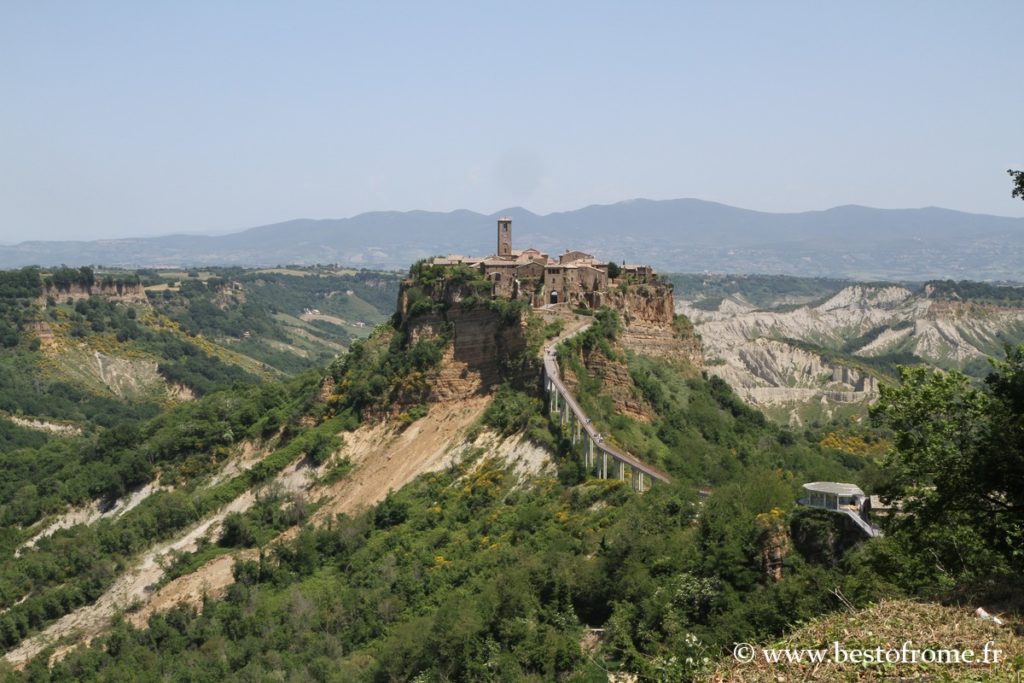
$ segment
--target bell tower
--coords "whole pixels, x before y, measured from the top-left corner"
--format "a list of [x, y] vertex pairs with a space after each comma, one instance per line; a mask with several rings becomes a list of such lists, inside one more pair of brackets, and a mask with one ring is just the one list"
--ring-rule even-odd
[[500, 257], [510, 257], [512, 254], [512, 236], [511, 227], [512, 219], [509, 217], [500, 217], [497, 222], [497, 255]]

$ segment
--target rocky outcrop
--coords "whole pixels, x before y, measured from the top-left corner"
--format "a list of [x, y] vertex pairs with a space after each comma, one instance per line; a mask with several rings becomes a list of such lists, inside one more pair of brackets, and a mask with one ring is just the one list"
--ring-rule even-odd
[[100, 282], [87, 287], [77, 284], [73, 284], [66, 288], [62, 288], [52, 285], [45, 287], [37, 302], [41, 306], [46, 306], [51, 298], [59, 303], [82, 300], [97, 296], [118, 302], [133, 303], [146, 302], [145, 290], [141, 283], [131, 284], [118, 282], [113, 284]]
[[631, 285], [621, 289], [617, 288], [603, 294], [602, 303], [619, 311], [625, 325], [671, 326], [675, 315], [672, 286], [668, 283], [654, 283], [652, 284]]
[[[528, 366], [517, 370], [520, 375], [536, 372], [539, 379], [541, 367], [538, 361], [521, 357], [527, 346], [524, 311], [516, 306], [521, 302], [491, 298], [490, 290], [485, 291], [474, 282], [446, 279], [424, 282], [410, 279], [404, 282], [400, 291], [396, 314], [412, 345], [422, 339], [446, 338], [451, 340], [436, 376], [431, 378], [430, 401], [459, 400], [486, 391], [501, 380], [510, 361], [517, 358]], [[617, 310], [623, 323], [622, 345], [637, 353], [660, 358], [684, 361], [699, 369], [703, 363], [700, 342], [689, 324], [677, 325], [671, 284], [657, 282], [620, 286], [604, 292], [594, 292], [595, 303]], [[637, 399], [628, 370], [624, 364], [601, 357], [588, 360], [596, 366], [588, 369], [605, 377], [621, 412], [642, 421], [650, 421], [650, 409]]]
[[508, 363], [526, 350], [525, 322], [521, 312], [509, 302], [494, 303], [476, 291], [471, 283], [452, 282], [446, 280], [430, 286], [416, 285], [411, 281], [404, 282], [400, 290], [397, 310], [401, 327], [405, 330], [411, 346], [423, 339], [450, 339], [435, 377], [431, 378], [428, 401], [435, 402], [461, 400], [487, 391], [502, 379], [502, 373]]
[[913, 327], [906, 327], [899, 329], [887, 329], [883, 331], [872, 341], [863, 346], [857, 351], [857, 355], [864, 357], [869, 357], [876, 356], [895, 351], [900, 348], [909, 337], [913, 335]]
[[410, 322], [409, 332], [411, 341], [451, 333], [452, 341], [446, 349], [436, 376], [432, 380], [430, 400], [436, 402], [460, 400], [485, 392], [501, 381], [503, 367], [509, 361], [526, 350], [526, 341], [522, 322], [517, 320], [510, 322], [501, 314], [484, 306], [455, 306], [444, 313], [417, 318]]
[[801, 506], [795, 509], [791, 515], [789, 532], [794, 548], [810, 563], [832, 567], [837, 566], [847, 552], [864, 540], [864, 533], [847, 515], [821, 509]]
[[872, 402], [878, 397], [878, 387], [876, 378], [860, 370], [825, 360], [818, 354], [798, 348], [783, 342], [766, 339], [755, 339], [723, 351], [718, 358], [726, 362], [709, 367], [709, 371], [727, 381], [742, 398], [752, 404], [762, 406], [777, 406], [823, 399], [840, 403]]
[[683, 361], [698, 369], [703, 368], [703, 355], [700, 339], [693, 331], [692, 326], [675, 324], [675, 307], [671, 283], [659, 283], [633, 285], [603, 293], [601, 303], [618, 311], [624, 325], [623, 346], [639, 354], [662, 359]]
[[[598, 348], [583, 353], [583, 363], [590, 375], [600, 379], [602, 384], [602, 394], [612, 399], [616, 412], [641, 422], [650, 423], [653, 418], [653, 409], [640, 395], [625, 364], [618, 360], [609, 359]], [[564, 367], [562, 380], [571, 393], [578, 395], [578, 379], [571, 369]]]
[[768, 578], [775, 582], [783, 579], [783, 562], [790, 552], [792, 548], [789, 531], [785, 518], [781, 510], [773, 509], [772, 511], [758, 515], [756, 520], [760, 529], [759, 542], [763, 570]]
[[[705, 311], [683, 302], [679, 310], [691, 318], [703, 340], [709, 358], [727, 358], [728, 352], [757, 339], [792, 339], [832, 348], [847, 348], [854, 355], [869, 357], [895, 352], [910, 352], [929, 362], [942, 365], [962, 363], [998, 352], [1002, 346], [1000, 339], [1008, 334], [1012, 338], [1024, 324], [1024, 310], [976, 304], [935, 300], [914, 295], [909, 289], [894, 286], [878, 287], [856, 285], [844, 289], [822, 304], [784, 311], [728, 308], [724, 303], [715, 311]], [[860, 339], [859, 347], [849, 348], [849, 342]]]
[[893, 310], [902, 306], [909, 300], [913, 298], [913, 293], [904, 287], [896, 286], [890, 286], [876, 287], [864, 285], [855, 285], [845, 288], [817, 307], [818, 311], [847, 310], [855, 309], [868, 310]]

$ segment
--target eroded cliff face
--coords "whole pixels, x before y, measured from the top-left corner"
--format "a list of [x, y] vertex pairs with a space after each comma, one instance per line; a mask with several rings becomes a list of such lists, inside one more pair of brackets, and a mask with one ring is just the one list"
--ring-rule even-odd
[[790, 554], [792, 547], [789, 530], [784, 516], [781, 510], [774, 509], [767, 513], [759, 514], [756, 519], [760, 532], [758, 541], [760, 549], [763, 570], [768, 578], [775, 582], [783, 580], [783, 564], [786, 557]]
[[603, 294], [601, 303], [619, 311], [625, 331], [622, 340], [624, 347], [639, 354], [662, 359], [685, 361], [697, 369], [703, 368], [703, 354], [700, 340], [689, 325], [682, 326], [675, 324], [675, 306], [671, 284], [667, 283], [630, 285], [623, 291], [617, 288]]
[[760, 338], [748, 342], [719, 356], [726, 363], [710, 367], [709, 371], [727, 381], [739, 395], [752, 404], [760, 406], [781, 406], [794, 401], [806, 401], [824, 398], [828, 401], [838, 403], [871, 402], [878, 397], [878, 387], [876, 378], [859, 370], [827, 361], [819, 355], [779, 341]]
[[[459, 400], [488, 391], [501, 381], [510, 361], [521, 356], [527, 348], [525, 313], [518, 312], [513, 302], [501, 299], [491, 300], [489, 292], [478, 291], [472, 283], [445, 281], [425, 283], [404, 282], [399, 294], [397, 316], [412, 345], [422, 339], [450, 338], [436, 377], [431, 378], [430, 401]], [[681, 325], [676, 321], [671, 283], [656, 283], [629, 286], [598, 293], [597, 302], [619, 312], [623, 325], [620, 346], [636, 353], [663, 359], [683, 361], [698, 369], [703, 366], [700, 340], [688, 323]], [[651, 410], [639, 397], [623, 362], [611, 360], [598, 353], [583, 359], [590, 371], [603, 377], [619, 411], [641, 421], [651, 421]], [[541, 366], [535, 358], [517, 372], [540, 376]]]
[[[687, 319], [675, 317], [672, 286], [668, 282], [614, 287], [611, 291], [602, 293], [598, 304], [618, 311], [622, 325], [622, 334], [612, 343], [616, 356], [625, 350], [662, 360], [684, 362], [699, 371], [704, 365], [700, 339]], [[647, 424], [653, 419], [654, 411], [638, 390], [623, 360], [608, 357], [599, 348], [583, 351], [582, 360], [589, 374], [602, 380], [602, 393], [613, 399], [616, 412]], [[564, 380], [571, 391], [575, 392], [577, 379], [569, 368], [563, 368]]]
[[117, 302], [134, 303], [147, 301], [143, 284], [109, 284], [97, 283], [88, 288], [77, 284], [72, 284], [69, 288], [65, 289], [52, 286], [44, 289], [37, 302], [41, 306], [46, 306], [50, 297], [60, 303], [64, 303], [69, 300], [76, 301], [98, 296]]
[[[428, 294], [434, 310], [418, 313], [416, 302], [409, 295], [409, 286], [403, 286], [399, 295], [398, 309], [402, 327], [408, 335], [410, 345], [424, 339], [446, 338], [450, 340], [431, 384], [428, 402], [461, 400], [487, 392], [502, 380], [504, 370], [510, 362], [526, 350], [525, 319], [511, 308], [505, 310], [491, 306], [465, 286], [448, 284]], [[534, 370], [539, 374], [539, 364]]]
[[[616, 412], [641, 422], [648, 423], [652, 421], [654, 413], [650, 405], [643, 399], [632, 378], [626, 365], [620, 361], [607, 358], [598, 348], [583, 353], [582, 360], [589, 374], [600, 379], [602, 383], [602, 393], [613, 400]], [[577, 394], [578, 379], [571, 368], [563, 368], [563, 381], [572, 394]]]
[[407, 321], [411, 344], [422, 339], [433, 339], [450, 334], [451, 342], [446, 348], [436, 375], [431, 382], [430, 401], [439, 402], [464, 399], [487, 392], [502, 380], [502, 368], [512, 359], [526, 350], [526, 341], [522, 320], [509, 321], [500, 313], [480, 305], [472, 306], [455, 306], [444, 312], [415, 317]]
[[848, 347], [851, 354], [867, 358], [889, 353], [907, 352], [918, 356], [927, 362], [945, 366], [984, 358], [1001, 349], [1003, 337], [1015, 338], [1024, 324], [1024, 309], [999, 307], [966, 302], [939, 301], [922, 297], [903, 287], [854, 285], [842, 290], [823, 303], [789, 310], [760, 310], [725, 299], [716, 311], [701, 310], [688, 302], [681, 302], [680, 310], [693, 320], [705, 342], [709, 358], [719, 358], [734, 366], [738, 349], [760, 339], [799, 340], [829, 348]]
[[999, 353], [1004, 340], [1020, 338], [1024, 325], [1024, 309], [931, 299], [899, 286], [851, 285], [820, 304], [762, 311], [739, 299], [723, 299], [717, 310], [707, 311], [683, 301], [679, 310], [692, 319], [704, 342], [708, 371], [727, 381], [743, 399], [767, 411], [773, 417], [798, 425], [819, 416], [829, 419], [838, 411], [861, 418], [878, 396], [878, 380], [858, 362], [837, 360], [834, 354], [822, 355], [794, 341], [829, 349], [842, 349], [845, 354], [871, 359], [888, 354], [912, 355], [940, 367], [962, 367]]

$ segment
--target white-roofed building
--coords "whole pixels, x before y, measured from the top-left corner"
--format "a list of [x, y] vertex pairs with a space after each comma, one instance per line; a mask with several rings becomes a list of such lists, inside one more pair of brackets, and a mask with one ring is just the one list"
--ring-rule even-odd
[[806, 496], [799, 500], [799, 504], [838, 512], [846, 515], [856, 523], [859, 528], [871, 537], [881, 535], [881, 530], [870, 523], [871, 499], [858, 486], [849, 483], [833, 482], [813, 482], [802, 485]]

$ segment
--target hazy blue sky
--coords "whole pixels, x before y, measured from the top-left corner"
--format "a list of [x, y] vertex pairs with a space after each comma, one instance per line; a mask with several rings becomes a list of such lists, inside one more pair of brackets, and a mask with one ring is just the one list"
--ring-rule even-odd
[[1005, 215], [1024, 216], [1024, 202], [1011, 199], [1007, 167], [1024, 168], [1024, 86], [1020, 70], [1024, 4], [1021, 0], [942, 2], [612, 2], [397, 3], [293, 2], [0, 2], [0, 241], [226, 231], [298, 217], [342, 217], [376, 209], [495, 210], [516, 204], [543, 213], [632, 198], [696, 197], [768, 211], [808, 210], [853, 203], [882, 207], [938, 206]]

